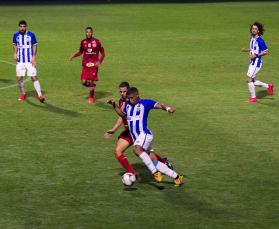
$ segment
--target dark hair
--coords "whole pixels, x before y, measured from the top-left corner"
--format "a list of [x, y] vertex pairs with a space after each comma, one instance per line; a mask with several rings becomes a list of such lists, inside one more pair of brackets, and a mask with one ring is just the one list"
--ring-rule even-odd
[[27, 24], [25, 20], [23, 20], [19, 21], [19, 25], [18, 23], [19, 26], [23, 24], [26, 26], [27, 26]]
[[138, 89], [134, 87], [131, 87], [131, 89], [130, 87], [126, 93], [126, 96], [136, 93], [138, 94]]
[[264, 25], [259, 22], [255, 21], [257, 22], [255, 22], [251, 25], [250, 26], [250, 32], [252, 36], [252, 28], [254, 25], [258, 27], [259, 33], [258, 34], [259, 36], [263, 35], [264, 31], [265, 31], [264, 26]]
[[89, 29], [93, 32], [93, 31], [92, 27], [86, 27], [85, 32], [88, 28]]
[[119, 87], [126, 87], [128, 90], [130, 87], [129, 83], [124, 81], [125, 82], [121, 82], [119, 85]]

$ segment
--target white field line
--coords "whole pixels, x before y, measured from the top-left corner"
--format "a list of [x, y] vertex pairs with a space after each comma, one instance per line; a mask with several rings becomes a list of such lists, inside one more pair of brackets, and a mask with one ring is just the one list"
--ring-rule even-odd
[[[0, 90], [5, 89], [12, 87], [18, 86], [18, 84], [14, 84], [14, 85], [7, 86], [5, 87], [1, 87]], [[7, 63], [7, 64], [16, 65], [15, 63], [7, 62], [9, 61], [0, 60], [0, 62]], [[28, 77], [27, 79], [22, 82], [27, 82], [31, 80], [31, 77]]]

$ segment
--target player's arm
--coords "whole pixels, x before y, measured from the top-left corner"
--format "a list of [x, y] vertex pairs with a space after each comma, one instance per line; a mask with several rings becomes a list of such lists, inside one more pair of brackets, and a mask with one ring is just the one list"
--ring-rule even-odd
[[160, 109], [168, 111], [169, 114], [173, 114], [175, 112], [176, 108], [172, 108], [165, 104], [160, 103], [156, 103], [154, 107], [157, 109]]
[[71, 61], [73, 58], [79, 56], [83, 54], [83, 46], [82, 42], [81, 42], [79, 51], [73, 55], [71, 55], [69, 60]]
[[37, 49], [37, 45], [33, 45], [33, 55], [31, 61], [31, 63], [35, 68], [36, 64], [36, 57]]
[[116, 123], [112, 129], [107, 131], [104, 136], [106, 137], [104, 138], [108, 138], [113, 134], [114, 134], [117, 129], [122, 125], [123, 121], [121, 117], [119, 117]]
[[242, 52], [250, 52], [250, 49], [248, 49], [242, 48]]
[[122, 110], [121, 108], [117, 106], [114, 100], [108, 100], [107, 99], [106, 104], [111, 104], [114, 108], [117, 114], [121, 117], [125, 117], [126, 115]]
[[98, 68], [102, 62], [105, 56], [104, 48], [103, 47], [101, 43], [99, 43], [100, 47], [100, 50], [99, 48], [101, 55], [101, 56], [98, 61], [97, 61], [95, 66]]
[[14, 59], [17, 60], [18, 60], [17, 49], [17, 44], [14, 44], [13, 48], [14, 52]]
[[262, 53], [250, 55], [249, 57], [252, 59], [264, 56], [265, 55], [269, 54], [268, 50], [263, 51], [261, 52]]

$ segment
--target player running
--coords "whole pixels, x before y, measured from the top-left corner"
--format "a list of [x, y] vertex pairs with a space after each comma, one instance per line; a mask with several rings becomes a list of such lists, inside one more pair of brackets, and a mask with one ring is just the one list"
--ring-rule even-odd
[[183, 179], [182, 175], [177, 173], [169, 168], [164, 164], [157, 160], [156, 156], [150, 151], [151, 147], [151, 144], [153, 140], [153, 136], [151, 132], [147, 127], [147, 122], [148, 114], [150, 109], [162, 109], [168, 111], [168, 113], [173, 114], [176, 108], [171, 108], [164, 104], [159, 103], [152, 100], [144, 99], [140, 99], [139, 94], [137, 88], [132, 87], [127, 91], [126, 96], [129, 100], [125, 105], [123, 110], [117, 106], [114, 100], [109, 100], [105, 103], [112, 104], [117, 114], [121, 117], [127, 117], [128, 126], [129, 128], [130, 134], [133, 140], [134, 146], [133, 150], [135, 154], [139, 156], [154, 176], [157, 181], [156, 175], [160, 172], [174, 178], [175, 186], [180, 186]]
[[267, 88], [271, 96], [273, 93], [273, 89], [274, 85], [272, 84], [267, 84], [262, 82], [258, 80], [255, 81], [256, 74], [259, 72], [262, 67], [262, 61], [261, 57], [265, 55], [269, 54], [268, 48], [267, 47], [264, 41], [260, 36], [263, 35], [264, 31], [265, 31], [262, 24], [258, 22], [255, 22], [251, 25], [250, 32], [252, 36], [250, 39], [250, 49], [248, 49], [242, 48], [242, 52], [250, 52], [250, 64], [248, 69], [247, 78], [246, 80], [251, 94], [251, 98], [245, 102], [257, 102], [256, 94], [255, 90], [255, 86], [263, 87]]
[[[105, 56], [104, 48], [99, 40], [93, 37], [93, 30], [90, 26], [85, 29], [86, 38], [81, 41], [80, 48], [78, 52], [73, 55], [70, 56], [70, 61], [75, 57], [79, 56], [83, 54], [82, 63], [81, 84], [86, 87], [89, 87], [90, 90], [89, 103], [93, 103], [94, 101], [94, 90], [96, 86], [97, 85], [93, 82], [98, 80], [98, 69], [103, 60]], [[100, 59], [99, 56], [100, 52], [101, 54]]]
[[[136, 173], [131, 166], [128, 160], [123, 153], [128, 148], [133, 144], [133, 141], [130, 135], [128, 127], [127, 118], [125, 117], [119, 117], [116, 123], [112, 129], [107, 131], [105, 135], [104, 134], [105, 138], [108, 138], [112, 136], [115, 132], [122, 124], [123, 122], [124, 126], [124, 131], [118, 136], [118, 140], [114, 150], [114, 153], [117, 158], [118, 162], [129, 172], [135, 174], [137, 174]], [[129, 83], [125, 82], [121, 82], [119, 85], [119, 90], [121, 97], [119, 101], [119, 107], [123, 110], [125, 104], [128, 100], [126, 97], [126, 93], [129, 88], [130, 88]], [[167, 158], [162, 158], [158, 155], [155, 153], [153, 149], [151, 149], [151, 150], [159, 161], [165, 164], [171, 169], [173, 169], [172, 165], [171, 164], [168, 160]]]
[[21, 101], [25, 99], [26, 97], [23, 79], [27, 70], [27, 75], [31, 77], [38, 95], [40, 102], [44, 102], [45, 98], [42, 96], [40, 84], [37, 78], [36, 60], [37, 46], [37, 41], [34, 33], [27, 31], [27, 25], [26, 21], [22, 20], [19, 23], [19, 32], [15, 33], [13, 37], [13, 41], [14, 59], [17, 60], [16, 68], [16, 72], [19, 88], [21, 92], [21, 97], [17, 100]]

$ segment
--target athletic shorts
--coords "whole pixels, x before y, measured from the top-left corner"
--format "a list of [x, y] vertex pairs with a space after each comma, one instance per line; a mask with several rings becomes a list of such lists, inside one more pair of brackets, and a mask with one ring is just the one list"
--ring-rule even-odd
[[262, 67], [262, 63], [261, 62], [260, 67], [255, 66], [257, 65], [252, 65], [250, 64], [248, 69], [247, 76], [252, 77], [250, 78], [255, 78], [257, 73], [259, 72]]
[[131, 145], [133, 144], [133, 142], [131, 136], [129, 132], [129, 130], [124, 130], [118, 137], [118, 139], [121, 138], [125, 140]]
[[81, 75], [81, 80], [85, 80], [90, 79], [93, 81], [98, 81], [98, 75], [97, 77], [98, 69], [99, 68], [91, 67], [83, 67]]
[[21, 76], [25, 76], [27, 70], [27, 76], [34, 77], [32, 76], [37, 76], [37, 71], [36, 67], [35, 67], [30, 63], [17, 63], [16, 66], [16, 75], [17, 77]]
[[134, 145], [138, 145], [142, 146], [147, 153], [149, 153], [151, 150], [152, 149], [151, 144], [153, 140], [153, 135], [149, 134], [141, 133], [136, 140], [135, 139]]

